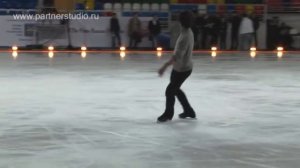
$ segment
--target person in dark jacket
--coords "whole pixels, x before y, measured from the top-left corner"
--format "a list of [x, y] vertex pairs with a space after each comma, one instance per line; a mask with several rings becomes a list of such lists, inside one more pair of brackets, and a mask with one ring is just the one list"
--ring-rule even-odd
[[267, 48], [268, 50], [272, 50], [276, 49], [276, 48], [279, 44], [280, 40], [279, 36], [280, 32], [280, 21], [278, 17], [273, 17], [272, 19], [268, 19], [267, 22]]
[[200, 25], [198, 23], [198, 18], [200, 17], [197, 10], [196, 10], [194, 11], [193, 12], [195, 21], [194, 19], [194, 23], [193, 23], [191, 28], [193, 32], [194, 36], [194, 43], [195, 45], [194, 46], [196, 50], [198, 47], [198, 37], [200, 29]]
[[209, 18], [208, 15], [204, 15], [203, 17], [203, 21], [202, 23], [203, 25], [201, 31], [202, 29], [201, 33], [202, 33], [201, 45], [201, 49], [207, 49], [208, 34], [209, 34], [208, 26], [207, 26]]
[[223, 17], [221, 18], [220, 27], [220, 33], [219, 31], [220, 35], [220, 47], [223, 51], [224, 50], [226, 49], [227, 29], [227, 22], [225, 17]]
[[118, 46], [121, 46], [120, 28], [119, 21], [116, 15], [116, 13], [114, 13], [110, 21], [110, 30], [112, 37], [112, 48], [115, 48], [116, 46], [116, 38], [118, 42]]
[[231, 48], [232, 50], [236, 50], [238, 48], [239, 44], [238, 40], [239, 36], [239, 30], [241, 19], [241, 17], [237, 14], [235, 13], [231, 18], [231, 22], [232, 26], [231, 31]]
[[203, 34], [202, 43], [202, 47], [203, 49], [207, 49], [211, 46], [212, 42], [213, 34], [213, 28], [214, 24], [213, 21], [213, 17], [208, 15], [205, 15], [204, 19]]
[[282, 22], [279, 28], [280, 32], [279, 37], [279, 44], [285, 48], [286, 49], [291, 49], [292, 47], [293, 39], [291, 35], [290, 34], [291, 27], [287, 25], [287, 24], [283, 22], [283, 24]]
[[211, 42], [210, 46], [217, 46], [218, 44], [219, 36], [220, 24], [221, 22], [220, 17], [216, 16], [218, 15], [213, 15], [212, 17], [212, 21], [213, 25], [211, 31]]
[[198, 16], [196, 16], [195, 21], [196, 26], [198, 30], [198, 37], [195, 37], [195, 48], [198, 49], [204, 49], [203, 45], [202, 44], [204, 43], [202, 43], [204, 35], [204, 28], [205, 22], [204, 15], [202, 14], [198, 14]]
[[157, 16], [153, 16], [153, 18], [150, 22], [149, 20], [148, 26], [149, 34], [149, 40], [152, 41], [152, 45], [153, 49], [155, 47], [157, 47], [157, 36], [160, 34], [161, 30], [161, 25], [159, 19], [158, 20]]

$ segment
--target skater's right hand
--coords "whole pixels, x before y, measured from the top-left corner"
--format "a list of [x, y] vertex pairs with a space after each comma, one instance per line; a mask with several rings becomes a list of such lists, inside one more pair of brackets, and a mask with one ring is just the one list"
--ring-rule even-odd
[[170, 57], [172, 58], [164, 64], [158, 71], [159, 76], [162, 76], [166, 70], [170, 65], [172, 65], [175, 60], [174, 57]]
[[161, 67], [158, 71], [159, 76], [161, 77], [164, 73], [166, 68], [165, 67], [164, 65], [163, 67]]

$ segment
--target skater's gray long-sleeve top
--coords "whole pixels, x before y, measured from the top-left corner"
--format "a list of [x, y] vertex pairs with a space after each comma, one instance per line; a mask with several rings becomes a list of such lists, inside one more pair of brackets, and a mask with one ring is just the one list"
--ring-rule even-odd
[[176, 71], [181, 72], [192, 70], [193, 66], [192, 57], [193, 54], [192, 54], [194, 46], [194, 36], [192, 31], [190, 28], [186, 29], [187, 28], [182, 28], [181, 32], [176, 42], [174, 53], [174, 57], [175, 61], [173, 65], [173, 69]]

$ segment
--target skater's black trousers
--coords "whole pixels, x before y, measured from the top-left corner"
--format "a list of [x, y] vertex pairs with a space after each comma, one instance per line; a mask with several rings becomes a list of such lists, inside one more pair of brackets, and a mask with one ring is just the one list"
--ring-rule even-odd
[[172, 116], [174, 115], [174, 111], [175, 97], [176, 96], [181, 104], [185, 112], [192, 108], [191, 107], [187, 99], [185, 94], [180, 88], [181, 86], [187, 78], [191, 75], [192, 71], [192, 70], [184, 72], [178, 72], [174, 70], [172, 70], [170, 81], [169, 85], [167, 86], [165, 94], [166, 94], [166, 107], [165, 114], [169, 115], [167, 116]]

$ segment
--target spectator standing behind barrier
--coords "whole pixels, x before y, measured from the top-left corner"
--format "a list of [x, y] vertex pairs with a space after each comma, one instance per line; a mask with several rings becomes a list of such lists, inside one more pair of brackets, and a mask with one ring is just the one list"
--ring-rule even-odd
[[240, 25], [239, 32], [239, 50], [249, 50], [251, 46], [252, 44], [253, 46], [253, 36], [254, 30], [253, 21], [249, 18], [247, 14], [243, 14], [243, 17]]
[[198, 15], [195, 19], [195, 24], [197, 25], [198, 31], [198, 35], [197, 39], [195, 36], [195, 48], [203, 49], [202, 43], [204, 34], [203, 33], [205, 32], [203, 32], [204, 27], [203, 27], [205, 23], [204, 16], [205, 15], [198, 14]]
[[227, 29], [227, 21], [225, 17], [223, 17], [221, 18], [220, 27], [220, 32], [219, 30], [220, 36], [220, 48], [221, 50], [225, 50], [226, 49]]
[[280, 26], [279, 24], [280, 22], [278, 17], [273, 17], [272, 19], [268, 19], [267, 22], [267, 48], [268, 50], [272, 50], [276, 49], [277, 45], [279, 45], [279, 40]]
[[260, 25], [260, 17], [259, 16], [251, 15], [251, 18], [253, 22], [254, 32], [254, 38], [255, 46], [258, 46], [257, 33], [258, 30]]
[[120, 29], [119, 21], [116, 15], [116, 13], [114, 13], [110, 21], [110, 30], [112, 37], [112, 48], [115, 48], [116, 46], [116, 40], [117, 38], [119, 48], [121, 45]]
[[216, 16], [218, 15], [213, 15], [212, 18], [212, 23], [213, 23], [211, 31], [211, 42], [210, 46], [217, 46], [218, 44], [219, 39], [220, 23], [220, 17]]
[[205, 20], [204, 30], [203, 35], [203, 47], [204, 49], [208, 49], [211, 46], [212, 42], [213, 28], [214, 24], [212, 16], [210, 16], [206, 15]]
[[231, 18], [231, 26], [232, 24], [231, 31], [231, 48], [232, 50], [236, 50], [239, 44], [238, 39], [239, 30], [240, 24], [241, 21], [240, 16], [235, 13], [234, 14]]
[[129, 47], [131, 48], [133, 48], [131, 47], [136, 48], [138, 44], [139, 42], [140, 44], [142, 36], [141, 33], [141, 22], [138, 17], [138, 15], [136, 12], [133, 17], [129, 20], [128, 28], [129, 42]]
[[195, 49], [198, 48], [198, 37], [200, 28], [199, 28], [200, 26], [197, 21], [198, 17], [199, 17], [198, 12], [196, 9], [195, 11], [193, 11], [194, 16], [195, 20], [193, 23], [191, 28], [194, 35], [194, 45], [195, 43], [194, 47]]
[[149, 40], [152, 41], [152, 47], [155, 48], [157, 47], [157, 37], [161, 32], [161, 25], [159, 19], [158, 20], [157, 16], [153, 16], [153, 18], [150, 22], [149, 20], [148, 26], [149, 34]]
[[282, 24], [281, 22], [281, 25], [279, 29], [280, 30], [279, 39], [279, 44], [285, 48], [286, 49], [292, 49], [293, 38], [292, 37], [290, 34], [290, 30], [292, 29], [291, 27], [287, 25], [283, 22]]
[[203, 18], [202, 34], [201, 48], [203, 49], [207, 49], [207, 44], [206, 46], [208, 39], [209, 28], [208, 25], [209, 19], [208, 15], [204, 15]]

